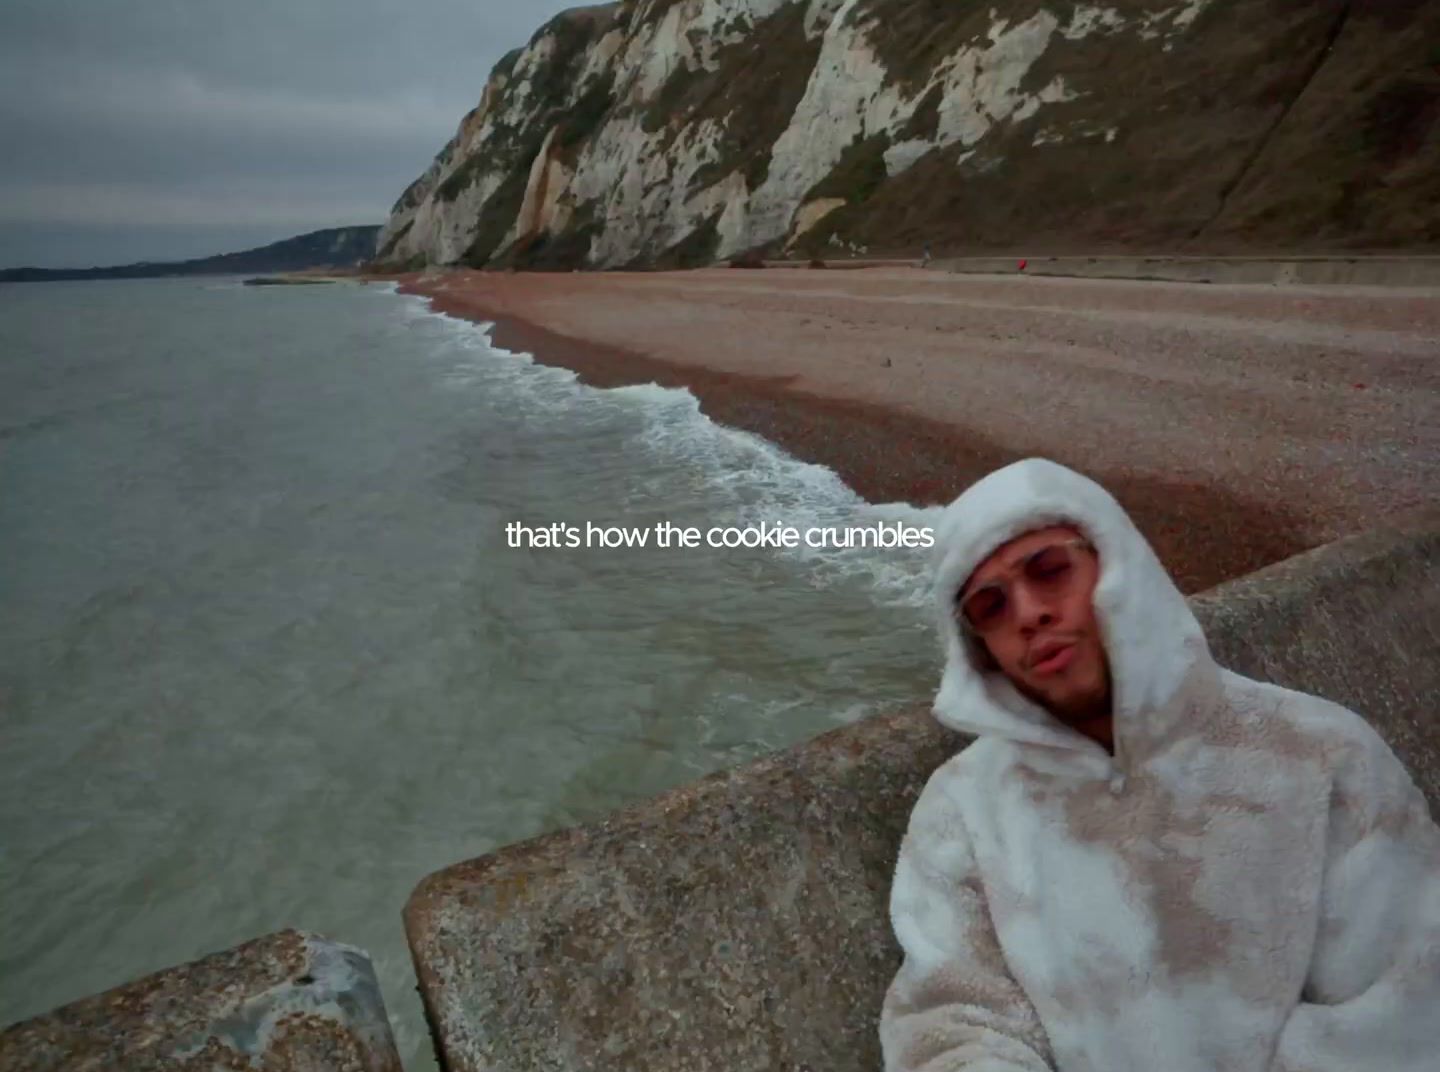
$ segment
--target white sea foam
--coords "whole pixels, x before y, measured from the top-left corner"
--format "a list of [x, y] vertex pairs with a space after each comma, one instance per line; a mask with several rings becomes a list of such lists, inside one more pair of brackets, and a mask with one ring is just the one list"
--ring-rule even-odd
[[[857, 495], [831, 468], [797, 459], [761, 436], [712, 421], [701, 412], [698, 400], [688, 391], [646, 386], [620, 389], [640, 403], [650, 403], [641, 411], [646, 424], [644, 441], [655, 452], [688, 459], [720, 495], [717, 524], [739, 526], [780, 523], [800, 530], [872, 527], [882, 521], [899, 521], [911, 526], [929, 525], [930, 512], [904, 503], [869, 504]], [[823, 585], [860, 578], [874, 586], [878, 599], [915, 606], [924, 603], [928, 557], [924, 549], [814, 548], [802, 545], [774, 553], [796, 560], [811, 583]]]
[[[502, 385], [519, 400], [544, 408], [548, 419], [602, 405], [627, 407], [641, 423], [639, 442], [661, 462], [682, 461], [707, 489], [709, 524], [728, 526], [781, 524], [802, 530], [872, 527], [881, 522], [901, 522], [912, 527], [932, 525], [940, 508], [915, 507], [905, 503], [869, 504], [859, 497], [831, 468], [797, 459], [763, 437], [713, 421], [701, 411], [699, 400], [686, 388], [670, 388], [651, 383], [601, 389], [583, 385], [573, 371], [537, 362], [531, 354], [498, 348], [491, 339], [493, 323], [476, 323], [429, 310], [422, 298], [405, 307], [408, 316], [431, 316], [444, 321], [475, 361], [452, 369], [446, 382], [468, 387], [483, 381]], [[771, 552], [795, 561], [807, 583], [818, 587], [862, 581], [872, 586], [877, 599], [888, 604], [922, 607], [928, 595], [929, 551], [917, 548], [814, 548], [802, 546]]]

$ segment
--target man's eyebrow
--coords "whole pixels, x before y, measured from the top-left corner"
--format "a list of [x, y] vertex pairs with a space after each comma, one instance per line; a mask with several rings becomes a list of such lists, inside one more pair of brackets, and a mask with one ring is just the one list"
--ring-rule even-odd
[[969, 595], [975, 592], [988, 587], [1000, 587], [998, 581], [994, 580], [991, 580], [980, 583], [976, 583], [968, 582], [960, 587], [955, 594], [955, 600], [957, 603], [962, 601]]

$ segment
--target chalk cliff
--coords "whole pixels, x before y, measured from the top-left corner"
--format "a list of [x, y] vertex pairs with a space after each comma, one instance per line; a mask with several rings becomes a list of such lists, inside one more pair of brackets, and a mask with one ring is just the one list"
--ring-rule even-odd
[[814, 253], [839, 245], [913, 255], [928, 241], [939, 251], [1114, 249], [1229, 251], [1440, 248], [1440, 0], [990, 0], [626, 0], [559, 14], [495, 67], [479, 101], [432, 164], [400, 197], [378, 240], [378, 260], [393, 267], [439, 264], [568, 268], [699, 264], [753, 250]]

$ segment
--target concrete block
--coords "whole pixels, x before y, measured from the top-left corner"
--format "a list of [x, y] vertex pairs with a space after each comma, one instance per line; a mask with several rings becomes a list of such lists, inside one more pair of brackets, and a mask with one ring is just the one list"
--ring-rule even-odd
[[1440, 509], [1400, 516], [1366, 533], [1298, 555], [1191, 598], [1217, 661], [1241, 674], [1326, 697], [1364, 715], [1403, 761], [1431, 804], [1432, 814], [1440, 815], [1440, 607], [1440, 513]]
[[0, 1036], [0, 1067], [9, 1072], [209, 1072], [222, 1069], [302, 1072], [402, 1072], [379, 987], [368, 956], [361, 950], [288, 929], [158, 973], [9, 1027]]
[[874, 1015], [899, 958], [888, 929], [887, 906], [896, 849], [926, 774], [965, 742], [941, 728], [922, 706], [863, 721], [741, 768], [720, 772], [593, 826], [556, 833], [442, 871], [422, 881], [404, 912], [407, 931], [443, 1068], [450, 1070], [591, 1069], [826, 1070], [879, 1067]]

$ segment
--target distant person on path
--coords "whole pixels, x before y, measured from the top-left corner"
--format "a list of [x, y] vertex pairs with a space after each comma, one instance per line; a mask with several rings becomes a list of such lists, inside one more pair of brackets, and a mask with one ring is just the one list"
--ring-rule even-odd
[[937, 534], [936, 597], [948, 659], [934, 709], [941, 723], [979, 738], [936, 771], [916, 802], [898, 860], [891, 900], [892, 922], [905, 958], [882, 1005], [880, 1035], [888, 1072], [1200, 1072], [1418, 1072], [1440, 1068], [1440, 835], [1423, 797], [1391, 750], [1359, 715], [1322, 699], [1244, 678], [1215, 665], [1195, 616], [1144, 538], [1101, 486], [1055, 463], [1032, 458], [991, 473], [949, 506]]
[[922, 267], [928, 267], [931, 259], [931, 250], [930, 243], [926, 242], [923, 246]]

